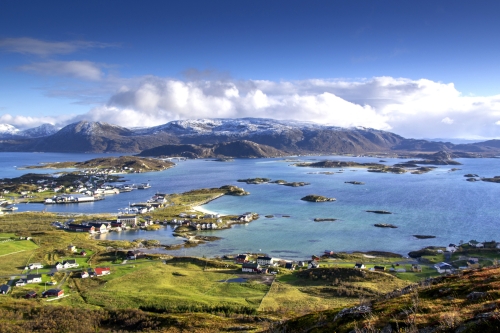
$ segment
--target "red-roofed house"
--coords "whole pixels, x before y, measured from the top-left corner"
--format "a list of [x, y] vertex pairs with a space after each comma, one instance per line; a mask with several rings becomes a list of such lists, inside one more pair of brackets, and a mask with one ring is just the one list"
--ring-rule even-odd
[[108, 267], [98, 267], [94, 269], [96, 276], [101, 276], [110, 274], [110, 268]]

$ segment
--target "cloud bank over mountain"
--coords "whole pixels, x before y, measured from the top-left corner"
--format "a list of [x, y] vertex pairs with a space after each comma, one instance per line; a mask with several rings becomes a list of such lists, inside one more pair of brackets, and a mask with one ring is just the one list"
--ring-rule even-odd
[[[391, 131], [406, 137], [491, 138], [500, 136], [500, 96], [463, 96], [452, 83], [442, 83], [424, 79], [414, 80], [404, 78], [380, 77], [358, 80], [326, 79], [316, 79], [296, 81], [282, 81], [218, 79], [205, 80], [201, 79], [186, 80], [147, 76], [133, 79], [114, 79], [111, 83], [106, 77], [102, 80], [109, 92], [110, 85], [116, 87], [106, 103], [95, 107], [85, 114], [60, 117], [42, 117], [38, 123], [55, 123], [64, 124], [79, 120], [101, 121], [127, 127], [153, 126], [180, 119], [257, 117], [300, 120], [345, 127], [361, 126]], [[36, 123], [38, 119], [3, 115], [0, 121], [19, 126]], [[68, 75], [79, 75], [80, 66], [64, 67]], [[91, 80], [102, 79], [99, 71], [85, 78]], [[44, 70], [40, 67], [34, 70]]]
[[403, 78], [379, 77], [366, 80], [310, 80], [277, 82], [260, 80], [182, 81], [151, 76], [145, 77], [131, 85], [124, 85], [111, 97], [106, 105], [97, 107], [77, 118], [104, 121], [124, 126], [149, 126], [161, 124], [171, 120], [196, 118], [253, 117], [263, 117], [309, 121], [345, 127], [360, 126], [393, 131], [399, 134], [410, 137], [500, 137], [500, 96], [483, 97], [477, 96], [463, 96], [452, 83], [446, 84], [423, 79], [413, 80]]

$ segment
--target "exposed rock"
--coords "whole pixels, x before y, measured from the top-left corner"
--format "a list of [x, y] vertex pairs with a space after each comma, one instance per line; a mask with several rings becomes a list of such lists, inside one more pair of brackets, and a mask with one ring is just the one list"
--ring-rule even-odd
[[334, 198], [330, 198], [318, 195], [308, 195], [300, 199], [304, 201], [315, 202], [321, 202], [336, 201], [336, 199]]
[[293, 187], [300, 187], [308, 185], [310, 185], [310, 183], [304, 182], [293, 182], [289, 183], [281, 184], [281, 185]]
[[472, 177], [480, 177], [476, 174], [472, 174], [468, 173], [470, 174], [466, 174], [463, 176], [469, 178]]
[[262, 184], [267, 183], [272, 179], [264, 178], [250, 178], [248, 179], [238, 179], [237, 182], [244, 182], [248, 184]]
[[487, 296], [487, 293], [485, 292], [478, 292], [474, 291], [467, 295], [467, 299], [472, 300], [482, 299], [483, 298]]
[[385, 228], [398, 228], [398, 227], [392, 224], [384, 223], [378, 223], [373, 225], [376, 227]]
[[495, 176], [492, 178], [481, 178], [482, 182], [483, 181], [489, 182], [500, 183], [500, 176]]
[[337, 219], [333, 218], [314, 218], [314, 221], [317, 222], [324, 222], [331, 221], [329, 222], [337, 221]]
[[364, 182], [354, 181], [345, 181], [345, 183], [356, 185], [362, 185], [366, 184]]
[[425, 239], [436, 238], [436, 236], [430, 235], [414, 235], [412, 236], [418, 239]]
[[392, 214], [391, 212], [383, 210], [368, 210], [365, 212], [369, 212], [379, 214]]
[[317, 162], [304, 162], [292, 164], [299, 167], [327, 168], [335, 168], [356, 167], [377, 167], [381, 168], [385, 167], [385, 165], [374, 163], [361, 163], [350, 161], [341, 161], [327, 160]]
[[250, 193], [239, 187], [231, 185], [226, 185], [221, 187], [220, 188], [220, 189], [225, 190], [227, 195], [233, 195], [238, 196], [249, 195]]

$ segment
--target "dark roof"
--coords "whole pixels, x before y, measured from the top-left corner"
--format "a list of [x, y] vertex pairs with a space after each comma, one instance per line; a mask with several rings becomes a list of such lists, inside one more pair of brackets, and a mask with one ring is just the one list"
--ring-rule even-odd
[[246, 259], [247, 257], [247, 255], [245, 254], [241, 254], [236, 257], [237, 258]]
[[40, 274], [29, 274], [31, 275], [27, 275], [27, 279], [30, 280], [36, 278], [40, 278], [43, 276]]
[[262, 256], [257, 258], [259, 261], [259, 259], [262, 260], [272, 260], [272, 258], [270, 257], [265, 256]]
[[0, 285], [0, 291], [3, 292], [7, 292], [9, 291], [11, 287], [9, 285], [3, 284], [4, 285]]
[[57, 295], [63, 290], [59, 289], [50, 289], [45, 291], [44, 290], [43, 295]]
[[293, 263], [286, 263], [285, 266], [285, 268], [293, 268], [294, 264], [293, 266]]
[[259, 265], [256, 263], [243, 263], [242, 268], [252, 268], [254, 269], [259, 268]]
[[69, 228], [82, 229], [90, 229], [95, 226], [92, 225], [88, 225], [78, 224], [71, 223], [69, 224], [68, 225]]
[[76, 264], [76, 260], [74, 259], [69, 259], [71, 260], [67, 260], [63, 263], [73, 264]]

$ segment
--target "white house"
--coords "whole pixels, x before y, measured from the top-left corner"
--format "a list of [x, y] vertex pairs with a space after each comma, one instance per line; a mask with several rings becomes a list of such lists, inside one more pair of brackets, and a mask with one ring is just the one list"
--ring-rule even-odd
[[242, 266], [242, 272], [257, 273], [260, 271], [260, 265], [256, 263], [243, 263]]
[[435, 265], [434, 266], [438, 272], [439, 273], [441, 274], [446, 273], [451, 273], [453, 269], [453, 268], [450, 264], [443, 262], [442, 262]]
[[272, 263], [273, 258], [265, 256], [261, 256], [257, 258], [257, 264], [260, 265], [264, 266], [271, 265]]
[[62, 264], [64, 268], [70, 268], [77, 267], [80, 265], [75, 261], [77, 260], [72, 259], [70, 260], [64, 261]]
[[450, 252], [453, 253], [457, 251], [457, 248], [454, 246], [450, 246], [446, 247], [446, 252]]
[[42, 278], [41, 274], [35, 274], [31, 275], [27, 275], [26, 282], [27, 283], [38, 283], [42, 282]]
[[40, 263], [30, 263], [28, 266], [28, 267], [30, 270], [35, 269], [39, 269], [43, 268], [43, 265]]

